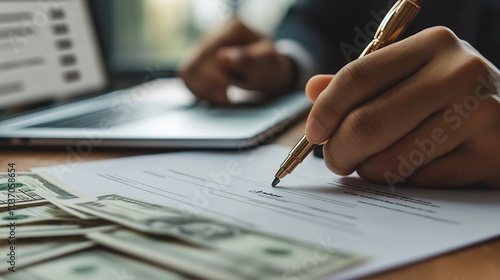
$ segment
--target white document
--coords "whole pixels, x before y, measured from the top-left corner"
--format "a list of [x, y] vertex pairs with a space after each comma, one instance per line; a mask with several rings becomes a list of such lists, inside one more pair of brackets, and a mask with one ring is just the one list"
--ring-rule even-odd
[[115, 193], [159, 204], [182, 209], [249, 227], [302, 240], [324, 246], [340, 248], [368, 256], [368, 261], [334, 276], [330, 279], [350, 279], [378, 272], [427, 258], [495, 237], [500, 235], [500, 225], [498, 218], [500, 211], [500, 190], [456, 190], [420, 189], [405, 187], [391, 188], [367, 183], [356, 177], [339, 177], [327, 170], [322, 160], [310, 156], [290, 175], [275, 188], [270, 186], [279, 165], [290, 149], [279, 146], [267, 146], [244, 152], [184, 152], [134, 157], [34, 169], [47, 172], [80, 192], [92, 196]]

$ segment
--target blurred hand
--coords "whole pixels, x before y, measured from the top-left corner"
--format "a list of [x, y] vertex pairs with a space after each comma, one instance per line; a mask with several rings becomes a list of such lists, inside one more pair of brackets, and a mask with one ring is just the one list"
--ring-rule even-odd
[[360, 176], [372, 181], [392, 185], [404, 182], [418, 186], [432, 187], [461, 186], [476, 184], [500, 188], [500, 72], [467, 43], [458, 39], [449, 29], [436, 27], [421, 32], [404, 40], [377, 51], [347, 65], [335, 75], [316, 76], [309, 81], [306, 92], [314, 104], [306, 125], [306, 135], [312, 143], [321, 143], [327, 141], [324, 147], [325, 161], [330, 170], [341, 175], [347, 175], [356, 170]]
[[228, 86], [233, 85], [249, 90], [261, 91], [276, 94], [290, 89], [293, 82], [295, 68], [293, 62], [288, 58], [277, 53], [271, 40], [254, 32], [237, 20], [233, 18], [226, 23], [218, 32], [204, 39], [194, 56], [183, 66], [180, 75], [184, 80], [187, 86], [199, 99], [208, 101], [216, 105], [228, 105], [228, 99], [226, 94]]

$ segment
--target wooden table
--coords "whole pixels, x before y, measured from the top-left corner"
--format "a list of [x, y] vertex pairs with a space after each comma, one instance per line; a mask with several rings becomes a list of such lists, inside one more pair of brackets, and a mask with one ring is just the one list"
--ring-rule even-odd
[[[411, 265], [366, 278], [370, 280], [398, 280], [402, 279], [407, 280], [415, 279], [436, 280], [467, 280], [465, 279], [481, 280], [500, 279], [500, 237], [493, 240], [474, 246], [457, 251]], [[88, 155], [77, 155], [62, 148], [60, 149], [0, 149], [0, 168], [7, 169], [7, 165], [10, 161], [15, 163], [19, 171], [26, 171], [33, 167], [37, 167], [102, 159], [122, 157], [156, 152], [154, 151], [134, 151], [126, 150], [104, 151], [94, 151]], [[297, 140], [303, 133], [304, 122], [302, 122], [275, 139], [274, 143], [293, 146]], [[500, 222], [500, 215], [499, 220], [490, 222], [496, 223]]]

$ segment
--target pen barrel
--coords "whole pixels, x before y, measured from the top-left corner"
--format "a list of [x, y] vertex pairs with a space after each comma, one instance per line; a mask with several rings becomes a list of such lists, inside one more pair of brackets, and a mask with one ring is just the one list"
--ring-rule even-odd
[[285, 177], [287, 175], [292, 173], [293, 171], [301, 162], [299, 161], [295, 158], [290, 155], [289, 155], [276, 174], [275, 177], [281, 179]]
[[297, 143], [292, 149], [280, 167], [280, 168], [276, 175], [277, 178], [282, 179], [286, 175], [291, 173], [311, 152], [314, 148], [315, 144], [310, 143], [307, 139], [305, 134]]
[[313, 149], [315, 145], [315, 144], [310, 143], [307, 139], [305, 135], [299, 140], [299, 141], [292, 149], [290, 153], [290, 156], [292, 156], [296, 158], [300, 163], [306, 158], [308, 154], [310, 154]]
[[422, 0], [399, 0], [389, 11], [382, 21], [373, 39], [360, 56], [361, 57], [395, 42], [419, 12]]

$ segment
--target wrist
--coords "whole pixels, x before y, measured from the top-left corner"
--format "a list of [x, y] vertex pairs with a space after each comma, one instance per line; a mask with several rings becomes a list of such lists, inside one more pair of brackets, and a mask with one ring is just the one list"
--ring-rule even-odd
[[279, 55], [282, 67], [282, 71], [280, 75], [280, 80], [277, 91], [286, 93], [295, 90], [300, 86], [298, 82], [299, 70], [297, 65], [294, 60], [287, 56]]
[[286, 57], [292, 61], [295, 73], [294, 81], [294, 89], [304, 89], [307, 82], [313, 75], [317, 73], [317, 64], [315, 60], [308, 50], [300, 44], [300, 43], [290, 39], [278, 39], [275, 43], [275, 48], [277, 52], [281, 55]]

